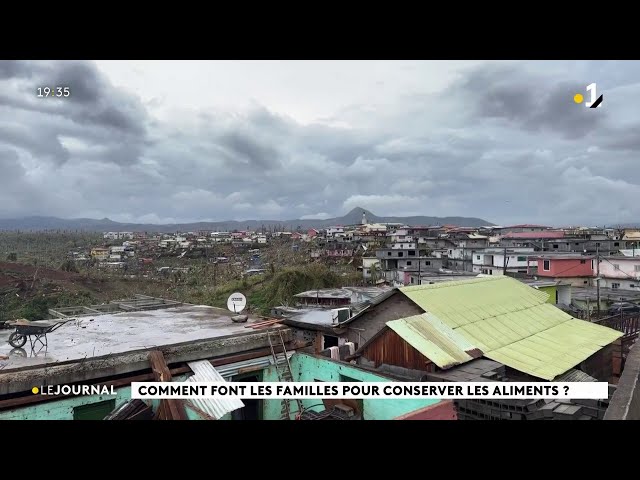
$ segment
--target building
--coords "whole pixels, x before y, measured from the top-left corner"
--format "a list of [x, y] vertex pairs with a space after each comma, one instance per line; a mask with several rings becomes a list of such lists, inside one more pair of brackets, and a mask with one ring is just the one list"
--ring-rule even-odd
[[376, 257], [362, 257], [362, 264], [361, 268], [365, 282], [370, 281], [377, 284], [378, 280], [382, 280], [380, 273], [380, 259]]
[[483, 277], [465, 281], [405, 287], [400, 292], [422, 309], [424, 313], [388, 321], [383, 329], [358, 348], [356, 355], [366, 364], [377, 368], [384, 364], [424, 372], [445, 371], [454, 367], [483, 357], [506, 366], [514, 379], [517, 375], [523, 380], [554, 380], [574, 368], [583, 368], [586, 373], [598, 379], [608, 381], [612, 371], [612, 348], [604, 348], [622, 336], [622, 332], [574, 318], [547, 302], [548, 295], [510, 277]]
[[549, 296], [547, 302], [556, 305], [568, 306], [572, 304], [572, 292], [573, 290], [571, 284], [560, 281], [552, 280], [538, 280], [526, 279], [520, 281], [531, 287], [539, 290], [545, 293]]
[[[246, 323], [234, 323], [228, 311], [206, 306], [164, 304], [162, 300], [145, 297], [127, 303], [128, 312], [83, 312], [73, 317], [63, 317], [65, 323], [48, 337], [46, 356], [38, 350], [13, 349], [6, 343], [10, 330], [0, 331], [0, 419], [105, 419], [130, 401], [132, 382], [147, 381], [226, 381], [233, 382], [290, 381], [280, 373], [284, 368], [292, 380], [304, 382], [329, 381], [391, 382], [396, 380], [391, 376], [371, 371], [315, 353], [302, 342], [294, 340], [291, 328], [280, 325], [264, 328], [259, 326], [260, 319], [250, 315]], [[254, 400], [250, 399], [200, 399], [196, 400], [155, 400], [141, 405], [149, 413], [145, 418], [200, 420], [305, 419], [325, 418], [332, 415], [338, 418], [382, 420], [428, 415], [427, 409], [441, 404], [438, 399], [410, 399], [391, 402], [383, 400], [340, 401], [335, 399], [290, 401], [277, 399]], [[108, 392], [95, 392], [84, 395], [33, 395], [33, 386], [70, 384], [106, 388]], [[336, 403], [343, 404], [338, 412], [351, 412], [340, 415], [333, 410]], [[273, 351], [269, 345], [277, 338]]]
[[575, 286], [582, 286], [589, 285], [591, 280], [594, 276], [595, 260], [593, 256], [574, 254], [560, 254], [556, 255], [547, 255], [530, 258], [537, 263], [535, 275], [542, 278], [548, 278], [561, 279]]
[[95, 247], [91, 249], [91, 257], [96, 260], [103, 261], [108, 259], [110, 254], [109, 248], [105, 247]]
[[610, 256], [610, 257], [600, 257], [600, 286], [615, 289], [621, 289], [625, 290], [636, 289], [640, 290], [640, 257]]
[[296, 301], [299, 306], [309, 306], [327, 308], [333, 308], [347, 306], [356, 303], [367, 301], [389, 290], [389, 287], [342, 287], [344, 288], [322, 289], [312, 290], [299, 293], [294, 295]]
[[528, 273], [529, 261], [529, 256], [534, 253], [533, 247], [520, 247], [510, 249], [488, 248], [481, 250], [471, 252], [472, 256], [473, 272], [491, 275], [501, 275], [505, 272], [510, 273]]

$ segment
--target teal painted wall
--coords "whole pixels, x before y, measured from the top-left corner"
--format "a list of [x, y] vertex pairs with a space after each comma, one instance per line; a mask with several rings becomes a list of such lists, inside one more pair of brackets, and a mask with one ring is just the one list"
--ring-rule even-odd
[[[69, 398], [26, 406], [11, 410], [0, 411], [0, 420], [73, 420], [73, 407], [86, 405], [116, 398], [115, 401], [116, 407], [123, 403], [131, 399], [131, 388], [127, 386], [115, 390], [117, 395], [102, 395], [82, 396]], [[187, 408], [188, 419], [198, 419], [199, 415]], [[174, 377], [174, 381], [186, 381], [186, 375]], [[158, 408], [159, 400], [154, 400], [152, 404], [154, 411]]]
[[[342, 374], [357, 381], [372, 382], [389, 382], [393, 380], [341, 363], [301, 353], [296, 353], [290, 359], [295, 381], [313, 382], [314, 380], [340, 382]], [[438, 403], [438, 399], [363, 399], [364, 420], [390, 420], [413, 411]], [[305, 408], [322, 402], [320, 400], [302, 400]], [[310, 409], [321, 412], [325, 407], [319, 406]]]
[[127, 386], [116, 390], [116, 396], [110, 395], [103, 395], [81, 396], [27, 406], [12, 410], [8, 410], [0, 412], [0, 420], [73, 420], [73, 408], [77, 406], [86, 405], [116, 398], [116, 407], [125, 401], [130, 399], [130, 387]]

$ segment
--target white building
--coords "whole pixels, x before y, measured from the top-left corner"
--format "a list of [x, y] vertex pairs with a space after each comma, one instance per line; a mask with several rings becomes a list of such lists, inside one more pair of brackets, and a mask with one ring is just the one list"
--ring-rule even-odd
[[331, 226], [326, 229], [326, 236], [329, 237], [344, 236], [345, 232], [344, 227], [340, 226]]
[[513, 272], [527, 273], [527, 269], [529, 264], [529, 256], [534, 254], [534, 247], [522, 247], [520, 248], [511, 248], [507, 250], [506, 259], [505, 263], [505, 250], [497, 248], [495, 249], [488, 248], [472, 252], [473, 272], [491, 275], [502, 275], [506, 264], [506, 271]]
[[600, 286], [606, 288], [629, 290], [635, 290], [640, 291], [640, 257], [601, 257], [600, 266]]
[[257, 238], [257, 243], [260, 244], [267, 244], [268, 242], [267, 236], [265, 235], [258, 235]]

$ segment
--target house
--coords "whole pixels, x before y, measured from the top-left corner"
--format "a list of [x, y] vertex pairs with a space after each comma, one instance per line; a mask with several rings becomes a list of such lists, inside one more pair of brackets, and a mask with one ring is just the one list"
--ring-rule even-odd
[[505, 270], [509, 273], [527, 273], [529, 265], [529, 256], [534, 253], [533, 247], [521, 247], [519, 248], [504, 249], [494, 248], [488, 248], [471, 252], [472, 258], [473, 272], [491, 275], [502, 275]]
[[[389, 382], [398, 381], [392, 377], [305, 350], [307, 344], [293, 340], [292, 328], [281, 326], [259, 328], [260, 318], [250, 315], [246, 323], [234, 323], [229, 311], [207, 306], [167, 303], [163, 300], [144, 297], [96, 307], [102, 310], [82, 311], [83, 307], [71, 307], [75, 320], [65, 323], [47, 338], [47, 355], [33, 351], [28, 363], [5, 342], [0, 345], [2, 375], [0, 375], [0, 419], [104, 419], [131, 400], [131, 382], [152, 381], [186, 382], [193, 381], [241, 382], [284, 381], [278, 372], [285, 360], [291, 377], [298, 381]], [[438, 399], [365, 400], [355, 401], [333, 399], [321, 400], [314, 399], [287, 402], [279, 399], [223, 399], [194, 399], [190, 400], [172, 400], [169, 408], [160, 409], [161, 402], [155, 401], [143, 406], [151, 413], [145, 418], [202, 420], [289, 419], [314, 419], [331, 415], [337, 402], [345, 405], [340, 411], [351, 411], [353, 415], [338, 418], [383, 420], [425, 415], [425, 410], [440, 404]], [[87, 394], [40, 395], [33, 388], [45, 385], [77, 385], [98, 390]], [[269, 335], [280, 339], [272, 349]]]
[[568, 306], [572, 304], [572, 288], [571, 284], [560, 281], [552, 280], [541, 280], [523, 279], [522, 282], [531, 287], [539, 290], [545, 293], [549, 296], [547, 302], [552, 304]]
[[363, 279], [366, 281], [370, 280], [375, 284], [380, 278], [380, 259], [376, 257], [362, 257], [362, 267]]
[[320, 234], [319, 230], [311, 228], [307, 230], [306, 234], [309, 239], [313, 238], [319, 235]]
[[595, 265], [595, 260], [593, 256], [574, 254], [560, 254], [556, 255], [547, 255], [531, 258], [537, 265], [536, 276], [546, 278], [562, 279], [574, 286], [582, 286], [590, 284], [590, 279], [594, 277]]
[[612, 343], [622, 336], [622, 332], [574, 318], [547, 302], [548, 295], [510, 277], [481, 277], [464, 281], [405, 287], [399, 291], [424, 312], [386, 322], [385, 327], [358, 348], [356, 356], [377, 367], [384, 364], [420, 371], [433, 372], [444, 370], [484, 357], [504, 365], [515, 375], [536, 380], [553, 380], [573, 368], [585, 367], [587, 373], [601, 380], [608, 380], [612, 371]]
[[640, 257], [612, 256], [600, 258], [600, 268], [599, 275], [601, 279], [600, 284], [601, 287], [607, 287], [613, 289], [623, 289], [625, 290], [636, 289], [640, 292]]
[[95, 247], [91, 249], [91, 257], [94, 259], [101, 261], [108, 259], [110, 254], [109, 249], [110, 248], [104, 247]]

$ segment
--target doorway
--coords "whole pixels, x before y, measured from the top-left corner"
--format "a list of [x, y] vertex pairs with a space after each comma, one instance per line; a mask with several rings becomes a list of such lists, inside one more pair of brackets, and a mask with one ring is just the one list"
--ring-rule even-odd
[[[243, 408], [233, 411], [231, 414], [233, 420], [261, 420], [263, 417], [263, 400], [259, 399], [241, 399], [244, 405]], [[233, 382], [262, 382], [262, 371], [237, 375], [233, 377]]]

